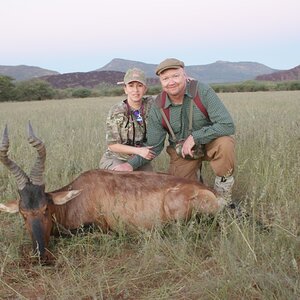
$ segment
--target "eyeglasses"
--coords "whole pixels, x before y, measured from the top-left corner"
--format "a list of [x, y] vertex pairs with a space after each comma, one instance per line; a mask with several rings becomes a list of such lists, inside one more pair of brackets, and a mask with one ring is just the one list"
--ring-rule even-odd
[[181, 74], [177, 73], [176, 73], [171, 76], [162, 76], [161, 79], [162, 82], [165, 83], [169, 82], [171, 79], [175, 81], [177, 81], [181, 76]]

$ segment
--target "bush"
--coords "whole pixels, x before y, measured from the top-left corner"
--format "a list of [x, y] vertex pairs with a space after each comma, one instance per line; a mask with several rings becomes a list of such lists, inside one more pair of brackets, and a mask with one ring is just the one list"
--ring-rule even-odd
[[290, 90], [300, 90], [300, 82], [291, 82], [290, 85]]
[[72, 97], [79, 98], [86, 98], [91, 96], [92, 92], [92, 91], [86, 88], [81, 88], [74, 90], [72, 93]]
[[259, 81], [247, 81], [239, 83], [217, 84], [213, 84], [211, 85], [214, 90], [218, 93], [235, 92], [248, 92], [265, 91], [269, 91], [292, 90], [300, 90], [300, 82], [298, 81], [292, 81], [294, 82], [288, 81], [279, 82]]
[[118, 85], [118, 86], [106, 83], [101, 83], [95, 87], [94, 91], [97, 96], [120, 96], [124, 94], [124, 91], [122, 86]]
[[149, 86], [147, 93], [147, 94], [151, 95], [155, 95], [159, 94], [162, 90], [160, 85], [156, 85], [154, 86]]
[[40, 80], [33, 80], [29, 81], [24, 81], [17, 83], [16, 88], [16, 100], [21, 101], [42, 100], [49, 99], [53, 99], [55, 95], [55, 91], [54, 90], [48, 82]]
[[15, 98], [15, 86], [13, 82], [13, 78], [12, 78], [8, 76], [1, 76], [0, 74], [0, 101], [5, 101], [14, 100]]
[[[33, 80], [14, 83], [12, 78], [0, 75], [0, 101], [9, 101], [13, 100], [22, 101], [40, 100], [49, 99], [65, 99], [74, 97], [77, 98], [98, 97], [119, 96], [124, 96], [124, 91], [123, 86], [104, 83], [99, 84], [98, 86], [92, 89], [82, 87], [80, 88], [54, 89], [48, 82], [40, 80]], [[216, 93], [222, 93], [249, 92], [264, 91], [277, 91], [300, 90], [300, 81], [285, 81], [279, 82], [257, 81], [248, 81], [237, 83], [232, 83], [210, 84]], [[147, 95], [156, 95], [161, 92], [161, 85], [148, 86]]]

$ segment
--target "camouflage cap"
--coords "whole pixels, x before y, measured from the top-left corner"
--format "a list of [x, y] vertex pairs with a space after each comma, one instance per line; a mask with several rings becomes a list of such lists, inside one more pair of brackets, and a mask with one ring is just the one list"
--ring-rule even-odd
[[137, 68], [133, 68], [128, 70], [127, 71], [124, 77], [124, 84], [128, 84], [129, 83], [135, 81], [139, 82], [146, 86], [146, 80], [145, 73], [141, 70]]
[[159, 75], [164, 71], [168, 69], [173, 69], [184, 68], [184, 62], [181, 61], [177, 59], [173, 58], [167, 58], [158, 65], [155, 72], [156, 72], [156, 75]]

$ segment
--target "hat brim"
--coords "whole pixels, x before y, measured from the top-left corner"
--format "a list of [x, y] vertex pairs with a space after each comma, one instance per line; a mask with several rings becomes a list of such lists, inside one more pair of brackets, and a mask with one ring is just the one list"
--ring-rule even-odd
[[159, 75], [166, 70], [171, 69], [179, 69], [183, 67], [176, 65], [170, 65], [172, 66], [167, 66], [158, 70], [157, 72], [156, 70], [156, 75]]
[[123, 82], [123, 84], [128, 84], [132, 82], [138, 82], [146, 86], [146, 83], [142, 81], [138, 80], [134, 79], [136, 80], [131, 80], [127, 82]]

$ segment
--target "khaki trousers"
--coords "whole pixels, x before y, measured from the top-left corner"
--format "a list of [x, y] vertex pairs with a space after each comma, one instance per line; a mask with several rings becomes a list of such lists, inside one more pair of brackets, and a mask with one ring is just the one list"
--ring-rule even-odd
[[170, 163], [168, 172], [169, 174], [194, 180], [199, 180], [197, 174], [202, 165], [202, 161], [209, 161], [212, 168], [216, 176], [229, 176], [233, 173], [235, 166], [235, 139], [231, 136], [224, 136], [216, 139], [209, 143], [205, 145], [205, 156], [197, 160], [185, 159], [177, 155], [177, 154], [174, 148], [169, 145], [166, 150], [170, 157]]

